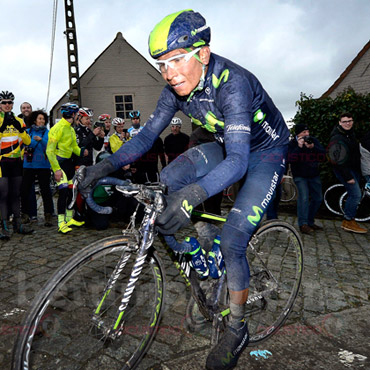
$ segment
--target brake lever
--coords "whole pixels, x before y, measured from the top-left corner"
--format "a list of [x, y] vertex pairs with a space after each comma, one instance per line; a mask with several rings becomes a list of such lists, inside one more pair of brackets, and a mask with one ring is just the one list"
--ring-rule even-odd
[[76, 172], [74, 176], [74, 178], [72, 188], [72, 199], [67, 208], [69, 210], [73, 209], [75, 203], [77, 198], [78, 192], [78, 186], [81, 181], [82, 183], [83, 177], [84, 179], [84, 174], [86, 166], [80, 166]]

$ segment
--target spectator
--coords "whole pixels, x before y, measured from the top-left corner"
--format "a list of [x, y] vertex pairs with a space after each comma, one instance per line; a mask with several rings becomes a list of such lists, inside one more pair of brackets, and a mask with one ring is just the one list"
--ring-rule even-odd
[[189, 147], [189, 136], [181, 132], [182, 121], [179, 117], [174, 117], [171, 122], [171, 134], [165, 137], [164, 142], [164, 148], [167, 159], [167, 163], [170, 163], [181, 154], [186, 151]]
[[140, 111], [133, 111], [129, 113], [129, 115], [131, 119], [132, 127], [129, 128], [128, 131], [130, 138], [132, 138], [138, 134], [142, 129], [143, 128], [140, 124], [141, 119], [140, 116]]
[[104, 150], [109, 152], [109, 137], [113, 134], [112, 129], [111, 116], [108, 114], [101, 114], [98, 118], [99, 122], [105, 123], [104, 124]]
[[354, 122], [353, 117], [351, 113], [345, 112], [340, 117], [339, 124], [332, 130], [328, 150], [328, 155], [333, 166], [333, 171], [337, 178], [345, 187], [348, 193], [348, 197], [344, 209], [344, 219], [341, 226], [346, 231], [357, 233], [367, 233], [366, 229], [358, 225], [355, 220], [356, 212], [358, 206], [361, 200], [360, 175], [360, 159], [359, 144], [356, 138], [353, 126]]
[[31, 128], [27, 130], [31, 138], [30, 146], [26, 147], [23, 166], [23, 178], [21, 191], [22, 217], [28, 217], [30, 208], [29, 201], [29, 194], [36, 177], [38, 180], [41, 194], [43, 201], [45, 221], [45, 226], [52, 226], [52, 216], [53, 210], [52, 197], [50, 187], [50, 164], [46, 156], [46, 150], [49, 132], [46, 126], [48, 119], [47, 114], [42, 110], [31, 112], [30, 122], [33, 122]]
[[22, 181], [22, 144], [30, 145], [31, 139], [26, 130], [26, 126], [21, 118], [15, 116], [12, 111], [14, 100], [14, 94], [8, 91], [2, 91], [0, 94], [0, 102], [2, 109], [0, 116], [0, 210], [2, 231], [0, 233], [0, 239], [9, 239], [10, 235], [8, 223], [8, 216], [13, 213], [13, 231], [22, 234], [27, 234], [34, 231], [26, 225], [22, 224], [20, 216], [20, 193]]
[[58, 232], [65, 234], [72, 230], [69, 226], [82, 226], [85, 222], [79, 222], [73, 219], [73, 214], [67, 210], [67, 206], [70, 202], [72, 198], [72, 192], [71, 188], [75, 171], [74, 164], [72, 158], [72, 153], [78, 156], [89, 155], [86, 149], [82, 150], [77, 144], [75, 131], [71, 126], [79, 110], [78, 104], [67, 103], [61, 106], [62, 119], [53, 126], [50, 130], [46, 153], [51, 165], [58, 187], [59, 193], [57, 205], [58, 219]]
[[21, 112], [18, 116], [18, 117], [23, 119], [24, 123], [25, 123], [27, 128], [30, 128], [33, 123], [33, 122], [30, 121], [30, 117], [32, 112], [32, 108], [31, 104], [27, 102], [23, 102], [20, 107]]
[[[28, 202], [29, 206], [29, 210], [26, 218], [22, 214], [22, 223], [29, 223], [31, 218], [32, 221], [37, 221], [37, 203], [34, 183], [30, 190], [29, 194], [29, 198]], [[17, 116], [23, 119], [23, 120], [26, 125], [27, 129], [31, 127], [34, 122], [31, 121], [32, 106], [31, 104], [27, 102], [23, 102], [20, 106], [21, 113]]]
[[298, 189], [297, 211], [298, 215], [298, 223], [300, 231], [305, 234], [311, 234], [316, 230], [320, 230], [323, 228], [315, 224], [314, 219], [323, 199], [322, 188], [319, 171], [319, 163], [325, 160], [325, 155], [326, 151], [316, 138], [310, 135], [309, 127], [304, 124], [297, 124], [295, 127], [295, 137], [289, 142], [288, 157], [288, 161], [291, 165], [292, 174]]
[[112, 124], [116, 132], [112, 134], [109, 139], [109, 144], [111, 152], [114, 153], [128, 140], [127, 137], [127, 130], [124, 129], [124, 126], [125, 122], [123, 118], [117, 117], [112, 120]]
[[137, 172], [135, 176], [135, 182], [142, 183], [151, 182], [155, 182], [159, 181], [158, 159], [160, 161], [163, 169], [166, 165], [166, 161], [164, 152], [164, 148], [162, 139], [159, 136], [154, 143], [151, 149], [145, 154], [136, 162], [136, 166]]
[[76, 117], [76, 125], [75, 129], [76, 135], [76, 140], [79, 147], [89, 152], [86, 156], [78, 156], [74, 155], [74, 161], [76, 166], [78, 167], [82, 165], [89, 166], [93, 165], [93, 150], [102, 150], [104, 143], [104, 130], [100, 127], [96, 127], [91, 130], [91, 120], [93, 116], [93, 110], [85, 107], [84, 108], [80, 108]]
[[366, 190], [370, 191], [370, 129], [364, 136], [361, 141], [360, 145], [361, 163], [361, 168], [362, 174], [364, 177], [366, 181], [365, 188]]

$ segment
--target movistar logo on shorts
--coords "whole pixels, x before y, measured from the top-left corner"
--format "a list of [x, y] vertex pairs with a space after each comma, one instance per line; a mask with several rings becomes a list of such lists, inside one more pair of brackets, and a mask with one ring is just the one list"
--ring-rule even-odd
[[184, 200], [182, 203], [182, 207], [181, 209], [188, 218], [190, 218], [190, 215], [193, 209], [193, 206], [189, 204], [187, 200]]
[[260, 214], [263, 213], [263, 210], [257, 206], [253, 206], [252, 208], [254, 213], [256, 214], [252, 215], [249, 215], [247, 218], [250, 223], [254, 226], [258, 225], [257, 224], [261, 219], [261, 218]]
[[257, 224], [261, 219], [261, 212], [262, 214], [264, 209], [265, 211], [269, 205], [269, 203], [273, 197], [274, 193], [279, 182], [279, 174], [275, 171], [274, 174], [271, 180], [270, 186], [268, 191], [261, 203], [260, 206], [253, 206], [252, 209], [255, 215], [251, 215], [247, 216], [248, 221], [254, 226], [258, 225]]
[[274, 140], [278, 139], [280, 136], [276, 133], [275, 129], [272, 129], [270, 125], [266, 120], [265, 122], [266, 114], [260, 109], [258, 109], [254, 114], [253, 121], [258, 124], [263, 128], [267, 135], [268, 135]]

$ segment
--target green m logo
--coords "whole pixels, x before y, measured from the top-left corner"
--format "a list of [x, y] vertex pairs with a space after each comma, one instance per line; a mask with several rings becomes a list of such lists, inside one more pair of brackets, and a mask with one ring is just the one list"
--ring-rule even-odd
[[234, 357], [232, 353], [231, 352], [227, 352], [227, 356], [226, 358], [222, 358], [221, 363], [222, 361], [222, 365], [226, 365], [230, 363], [230, 362]]
[[184, 200], [182, 204], [182, 207], [189, 213], [191, 213], [193, 209], [193, 207], [191, 204], [190, 206], [187, 200]]
[[219, 78], [214, 74], [212, 74], [212, 82], [213, 86], [217, 89], [222, 81], [222, 78], [226, 84], [227, 81], [229, 76], [229, 70], [227, 69], [225, 69], [221, 74]]
[[249, 215], [247, 218], [250, 223], [254, 226], [256, 226], [258, 222], [259, 222], [261, 218], [260, 213], [264, 212], [262, 210], [262, 209], [257, 206], [253, 206], [253, 208], [252, 208], [255, 215]]

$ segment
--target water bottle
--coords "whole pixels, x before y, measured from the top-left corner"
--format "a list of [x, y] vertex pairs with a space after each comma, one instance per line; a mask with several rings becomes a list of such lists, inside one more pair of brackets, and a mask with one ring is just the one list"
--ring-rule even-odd
[[220, 237], [221, 236], [217, 235], [214, 240], [213, 245], [211, 250], [208, 254], [208, 260], [209, 274], [211, 277], [216, 279], [221, 277], [225, 270], [225, 266], [223, 257], [220, 248]]
[[197, 239], [193, 237], [187, 237], [186, 239], [185, 237], [185, 242], [191, 244], [192, 248], [191, 252], [187, 252], [191, 255], [191, 264], [192, 266], [201, 277], [208, 277], [209, 273], [209, 271], [207, 263], [205, 251], [202, 249]]

